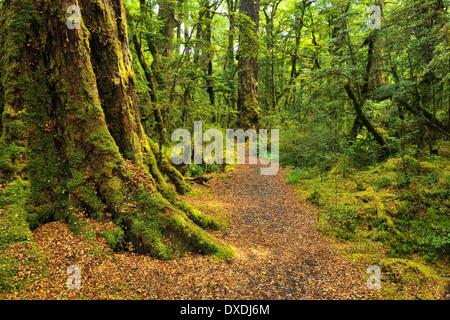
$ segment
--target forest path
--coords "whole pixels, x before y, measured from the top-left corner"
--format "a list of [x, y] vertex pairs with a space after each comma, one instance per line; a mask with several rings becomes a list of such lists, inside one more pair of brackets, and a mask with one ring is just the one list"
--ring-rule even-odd
[[[204, 186], [196, 184], [194, 194], [181, 197], [203, 212], [213, 215], [225, 215], [231, 224], [227, 230], [209, 231], [217, 237], [224, 240], [237, 251], [232, 260], [218, 260], [213, 257], [190, 253], [180, 259], [163, 261], [132, 252], [112, 252], [100, 234], [105, 227], [114, 228], [112, 221], [100, 223], [89, 219], [90, 226], [96, 230], [96, 235], [88, 241], [70, 231], [67, 225], [61, 221], [44, 224], [33, 231], [34, 239], [40, 250], [45, 253], [47, 263], [44, 275], [32, 280], [19, 292], [8, 294], [0, 297], [6, 299], [229, 299], [360, 299], [370, 298], [366, 285], [364, 268], [358, 268], [338, 249], [315, 228], [316, 215], [306, 205], [301, 203], [292, 187], [286, 183], [285, 173], [281, 171], [272, 176], [260, 176], [260, 165], [238, 165], [234, 170], [224, 175], [219, 173]], [[67, 289], [66, 283], [68, 276], [67, 269], [71, 264], [79, 267], [81, 279], [81, 290]], [[25, 278], [35, 272], [24, 264], [18, 272]], [[13, 247], [11, 251], [21, 259], [25, 253], [22, 249]]]
[[300, 202], [296, 193], [291, 186], [287, 184], [284, 170], [280, 168], [276, 175], [261, 175], [261, 165], [244, 164], [238, 166], [224, 178], [214, 179], [208, 184], [213, 200], [221, 203], [225, 209], [232, 225], [223, 238], [238, 251], [235, 260], [241, 267], [234, 271], [242, 274], [242, 283], [240, 297], [258, 299], [350, 299], [365, 298], [368, 293], [365, 281], [365, 270], [358, 269], [333, 246], [333, 242], [327, 239], [315, 227], [317, 216], [308, 207]]

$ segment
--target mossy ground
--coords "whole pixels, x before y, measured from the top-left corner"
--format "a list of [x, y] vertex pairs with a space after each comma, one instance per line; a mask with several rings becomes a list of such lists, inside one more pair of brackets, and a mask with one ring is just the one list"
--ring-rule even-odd
[[0, 292], [13, 292], [20, 289], [25, 285], [34, 279], [37, 274], [44, 272], [46, 263], [43, 254], [33, 242], [33, 236], [27, 220], [28, 215], [24, 204], [27, 197], [26, 188], [27, 183], [23, 181], [15, 181], [15, 183], [7, 183], [0, 185]]
[[[382, 290], [379, 294], [384, 298], [415, 299], [419, 297], [424, 299], [443, 298], [448, 278], [438, 274], [449, 276], [448, 260], [450, 252], [450, 160], [446, 155], [449, 147], [444, 144], [439, 156], [422, 156], [417, 159], [407, 156], [390, 159], [365, 171], [361, 171], [354, 169], [346, 163], [338, 163], [325, 175], [320, 176], [313, 172], [299, 169], [291, 170], [287, 176], [287, 182], [298, 185], [297, 189], [304, 199], [318, 206], [319, 212], [317, 225], [320, 230], [331, 237], [339, 239], [353, 259], [366, 265], [377, 264], [381, 266], [383, 274]], [[394, 272], [397, 276], [392, 278]]]

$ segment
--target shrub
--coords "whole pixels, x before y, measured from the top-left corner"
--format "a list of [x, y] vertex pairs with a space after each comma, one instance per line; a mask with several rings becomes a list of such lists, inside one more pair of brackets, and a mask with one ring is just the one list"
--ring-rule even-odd
[[296, 184], [301, 179], [302, 173], [299, 169], [292, 171], [288, 173], [287, 178], [287, 182], [290, 184]]
[[343, 149], [350, 162], [352, 166], [358, 169], [363, 170], [367, 169], [372, 166], [383, 157], [383, 152], [381, 147], [374, 141], [363, 139], [358, 139]]
[[328, 129], [316, 128], [318, 132], [314, 132], [310, 134], [304, 134], [296, 129], [294, 130], [283, 130], [280, 139], [280, 163], [286, 165], [292, 165], [301, 168], [318, 168], [322, 172], [328, 171], [339, 155], [340, 147], [336, 137], [330, 133]]
[[319, 205], [320, 205], [321, 201], [321, 194], [316, 189], [311, 195], [307, 197], [307, 200], [314, 204]]
[[193, 177], [203, 175], [205, 173], [204, 168], [200, 165], [192, 164], [188, 166], [188, 170], [187, 171], [189, 175]]
[[220, 167], [218, 164], [213, 164], [209, 165], [206, 165], [206, 171], [207, 173], [211, 173], [211, 172], [213, 173], [218, 171]]

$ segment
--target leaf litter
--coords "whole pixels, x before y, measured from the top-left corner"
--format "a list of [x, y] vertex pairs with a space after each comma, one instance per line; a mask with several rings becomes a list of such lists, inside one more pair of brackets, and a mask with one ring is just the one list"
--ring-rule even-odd
[[[48, 262], [46, 271], [17, 292], [2, 295], [3, 299], [309, 299], [366, 299], [373, 296], [367, 288], [365, 270], [359, 268], [337, 249], [332, 240], [328, 239], [315, 228], [316, 214], [307, 205], [300, 203], [294, 190], [286, 182], [283, 170], [272, 176], [260, 176], [260, 165], [241, 165], [225, 175], [217, 175], [206, 186], [196, 185], [194, 195], [182, 196], [185, 201], [211, 215], [225, 215], [229, 222], [229, 229], [209, 232], [217, 237], [221, 237], [235, 249], [236, 254], [232, 260], [218, 260], [213, 257], [189, 253], [179, 260], [162, 261], [130, 251], [114, 252], [109, 248], [101, 234], [103, 230], [113, 230], [113, 222], [99, 222], [88, 219], [91, 228], [95, 230], [95, 236], [88, 241], [80, 235], [74, 235], [62, 221], [47, 223], [33, 231], [34, 241], [44, 253]], [[81, 289], [69, 289], [66, 284], [68, 278], [67, 267], [77, 265], [81, 272]]]

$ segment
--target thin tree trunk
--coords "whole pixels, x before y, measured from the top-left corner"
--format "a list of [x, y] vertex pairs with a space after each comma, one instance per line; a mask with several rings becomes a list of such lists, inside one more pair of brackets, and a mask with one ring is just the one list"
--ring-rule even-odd
[[[292, 101], [293, 101], [292, 97], [294, 93], [294, 89], [295, 79], [297, 78], [298, 72], [297, 73], [298, 52], [300, 46], [301, 34], [304, 24], [304, 18], [305, 12], [308, 7], [311, 3], [304, 0], [302, 2], [302, 11], [300, 16], [294, 16], [294, 21], [297, 22], [294, 26], [295, 38], [294, 50], [292, 54], [292, 59], [290, 76], [289, 80], [288, 93], [286, 97], [285, 104], [286, 106], [290, 104], [293, 105]], [[314, 40], [315, 42], [315, 37]]]
[[350, 99], [352, 100], [355, 112], [357, 117], [361, 122], [373, 136], [376, 142], [384, 149], [386, 154], [388, 154], [389, 153], [385, 145], [385, 143], [384, 139], [373, 126], [367, 118], [362, 110], [362, 105], [360, 101], [359, 102], [349, 84], [346, 84], [344, 87]]
[[[212, 63], [214, 52], [212, 46], [212, 24], [213, 14], [211, 11], [211, 5], [209, 1], [210, 0], [206, 0], [204, 4], [206, 11], [204, 17], [205, 18], [204, 39], [206, 48], [205, 51], [205, 66], [206, 86], [209, 99], [211, 106], [215, 107], [215, 94], [214, 90], [213, 69], [213, 61]], [[215, 122], [215, 119], [212, 120]]]
[[[373, 66], [369, 82], [369, 86], [372, 91], [386, 84], [387, 80], [385, 69], [384, 45], [385, 41], [384, 36], [381, 34], [377, 33], [374, 43], [373, 62]], [[377, 3], [380, 7], [382, 17], [383, 15], [384, 0], [379, 0]]]
[[[229, 75], [227, 79], [229, 90], [229, 94], [225, 97], [229, 110], [234, 111], [236, 110], [237, 94], [233, 84], [234, 84], [235, 72], [232, 70], [236, 70], [235, 63], [234, 45], [236, 25], [235, 17], [237, 6], [237, 0], [227, 0], [227, 10], [229, 21], [227, 52], [224, 65], [224, 71], [228, 69], [229, 71]], [[230, 122], [232, 117], [231, 112], [227, 114], [228, 122], [227, 127]]]
[[[142, 47], [133, 24], [133, 41], [139, 61], [143, 70], [149, 87], [153, 111], [159, 136], [159, 143], [160, 147], [165, 142], [165, 135], [163, 129], [163, 119], [158, 105], [158, 99], [156, 93], [155, 79], [154, 80], [150, 69], [145, 59]], [[158, 153], [154, 152], [160, 164], [160, 170], [167, 174], [175, 186], [177, 191], [182, 194], [188, 193], [191, 189], [189, 185], [185, 181], [181, 175], [176, 173], [176, 171], [167, 159], [162, 158], [161, 150], [158, 146]]]
[[352, 89], [348, 82], [344, 87], [350, 100], [352, 101], [356, 115], [359, 120], [373, 136], [375, 140], [383, 149], [386, 155], [388, 155], [389, 151], [382, 136], [373, 126], [367, 118], [363, 112], [362, 108], [366, 100], [366, 96], [369, 90], [369, 86], [370, 76], [373, 64], [374, 43], [376, 36], [370, 36], [365, 42], [368, 46], [368, 52], [367, 63], [365, 72], [363, 76], [363, 82], [361, 91], [358, 98]]
[[[420, 99], [420, 95], [417, 89], [415, 91], [414, 99], [411, 103], [407, 101], [407, 98], [402, 96], [394, 98], [394, 101], [398, 104], [400, 109], [404, 108], [411, 113], [416, 116], [425, 120], [425, 123], [430, 129], [439, 131], [447, 137], [450, 137], [450, 127], [441, 122], [428, 111], [424, 108], [422, 104]], [[395, 66], [391, 63], [391, 72], [393, 76], [394, 80], [397, 85], [400, 85], [400, 78]]]

